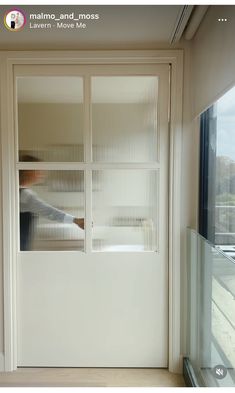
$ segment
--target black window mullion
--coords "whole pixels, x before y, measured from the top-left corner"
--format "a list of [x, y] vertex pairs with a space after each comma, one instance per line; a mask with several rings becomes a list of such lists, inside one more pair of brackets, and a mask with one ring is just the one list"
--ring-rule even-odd
[[200, 158], [199, 181], [199, 233], [204, 237], [214, 244], [215, 242], [215, 202], [216, 180], [216, 123], [215, 108], [213, 105], [201, 115], [200, 122]]

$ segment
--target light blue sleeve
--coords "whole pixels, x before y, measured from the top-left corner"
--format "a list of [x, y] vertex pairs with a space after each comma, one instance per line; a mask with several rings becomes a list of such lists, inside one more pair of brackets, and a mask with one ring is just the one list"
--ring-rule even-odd
[[29, 189], [22, 189], [21, 192], [20, 205], [21, 203], [20, 210], [23, 211], [29, 211], [36, 214], [40, 215], [54, 221], [68, 223], [73, 223], [74, 217], [74, 216], [67, 214], [60, 210], [56, 208], [55, 208], [38, 197], [36, 193]]

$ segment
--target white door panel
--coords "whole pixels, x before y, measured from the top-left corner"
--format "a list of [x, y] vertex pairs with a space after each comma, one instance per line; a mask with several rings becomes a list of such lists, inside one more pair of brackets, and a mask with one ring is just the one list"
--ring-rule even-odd
[[165, 273], [165, 267], [157, 263], [154, 253], [146, 253], [144, 257], [139, 253], [118, 254], [114, 253], [94, 254], [87, 260], [86, 256], [72, 254], [65, 257], [63, 252], [52, 255], [42, 254], [32, 255], [30, 252], [19, 258], [19, 270], [18, 285], [21, 289], [18, 303], [20, 310], [18, 314], [18, 366], [105, 367], [167, 367], [167, 318], [161, 319], [167, 309], [167, 279], [159, 280]]
[[[84, 66], [18, 66], [14, 69], [19, 103], [18, 107], [16, 131], [17, 149], [21, 152], [41, 156], [43, 161], [34, 163], [18, 161], [16, 169], [20, 173], [26, 169], [39, 169], [47, 171], [48, 181], [34, 187], [34, 191], [54, 206], [76, 216], [85, 216], [85, 232], [69, 224], [57, 224], [44, 219], [38, 221], [31, 250], [17, 252], [17, 320], [18, 366], [63, 367], [168, 367], [168, 143], [169, 65], [158, 65]], [[57, 120], [53, 121], [57, 110], [59, 114]], [[67, 94], [60, 93], [67, 89]], [[66, 77], [70, 80], [67, 86]]]

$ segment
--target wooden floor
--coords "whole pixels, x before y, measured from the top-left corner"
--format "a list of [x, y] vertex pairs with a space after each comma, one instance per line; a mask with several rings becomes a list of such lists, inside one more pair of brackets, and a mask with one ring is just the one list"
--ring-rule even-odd
[[149, 387], [184, 387], [185, 385], [182, 375], [179, 375], [170, 373], [165, 369], [157, 369], [105, 368], [18, 368], [15, 372], [10, 372], [0, 373], [0, 387], [66, 387]]

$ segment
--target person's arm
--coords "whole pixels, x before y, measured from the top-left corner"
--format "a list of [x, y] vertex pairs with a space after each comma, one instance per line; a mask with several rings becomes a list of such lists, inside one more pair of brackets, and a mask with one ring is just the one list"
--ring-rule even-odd
[[45, 202], [41, 199], [32, 191], [28, 189], [22, 189], [21, 194], [21, 207], [23, 207], [24, 211], [29, 211], [36, 214], [40, 215], [54, 221], [68, 223], [74, 223], [80, 227], [80, 228], [84, 229], [84, 218], [77, 218], [69, 214], [67, 214], [60, 210], [52, 206]]

